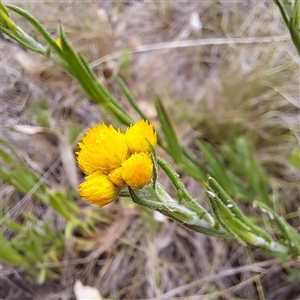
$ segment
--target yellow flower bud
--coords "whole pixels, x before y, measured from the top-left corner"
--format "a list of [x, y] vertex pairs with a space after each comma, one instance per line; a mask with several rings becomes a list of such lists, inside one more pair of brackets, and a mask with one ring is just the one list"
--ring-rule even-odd
[[78, 192], [82, 198], [88, 201], [93, 204], [95, 204], [101, 207], [112, 202], [117, 199], [118, 192], [118, 188], [114, 184], [114, 183], [110, 181], [106, 175], [100, 172], [96, 172], [86, 177], [86, 181], [80, 184]]
[[61, 42], [60, 38], [58, 38], [55, 40], [55, 44], [56, 43], [58, 47], [61, 47]]
[[122, 177], [128, 186], [135, 188], [141, 188], [145, 185], [150, 183], [152, 176], [153, 170], [153, 166], [152, 161], [148, 153], [140, 152], [142, 153], [137, 153], [133, 154], [130, 158], [123, 163], [122, 168]]
[[127, 145], [129, 150], [131, 153], [140, 152], [147, 152], [149, 151], [149, 147], [148, 142], [155, 148], [155, 147], [157, 143], [157, 136], [152, 124], [147, 121], [143, 120], [140, 120], [126, 130], [125, 136]]

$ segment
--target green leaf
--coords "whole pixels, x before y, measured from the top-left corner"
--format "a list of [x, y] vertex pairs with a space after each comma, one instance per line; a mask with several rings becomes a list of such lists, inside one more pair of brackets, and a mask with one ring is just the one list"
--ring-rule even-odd
[[284, 21], [288, 27], [289, 21], [289, 19], [283, 6], [280, 2], [279, 0], [273, 0], [274, 2], [278, 7], [284, 20]]
[[10, 17], [8, 12], [5, 6], [6, 5], [3, 5], [0, 1], [0, 11], [5, 15], [8, 17]]
[[1, 3], [0, 4], [0, 23], [3, 28], [7, 28], [9, 31], [16, 32], [17, 28], [13, 22], [10, 18], [8, 11], [7, 11], [5, 6]]
[[38, 280], [37, 280], [39, 284], [43, 284], [46, 280], [47, 274], [47, 267], [43, 265], [43, 266], [40, 270], [38, 276]]
[[103, 104], [104, 94], [100, 99], [95, 91], [95, 85], [93, 77], [81, 60], [78, 55], [71, 46], [61, 25], [59, 28], [59, 34], [60, 36], [62, 53], [63, 57], [67, 63], [69, 72], [79, 81], [83, 88], [96, 103], [97, 101]]
[[168, 149], [169, 154], [171, 155], [175, 163], [180, 163], [182, 160], [182, 151], [181, 146], [177, 138], [177, 136], [170, 119], [165, 108], [164, 107], [162, 102], [158, 96], [154, 96], [156, 97], [154, 99], [158, 117], [161, 125], [161, 127], [167, 141]]
[[249, 220], [245, 215], [238, 207], [234, 202], [231, 197], [227, 194], [219, 184], [214, 178], [209, 176], [207, 182], [211, 192], [218, 196], [218, 200], [219, 198], [225, 206], [229, 209], [232, 214], [244, 224], [249, 227], [250, 230], [258, 236], [263, 237], [266, 241], [270, 242], [271, 241], [271, 237], [269, 236], [267, 232], [266, 232]]
[[202, 141], [197, 141], [197, 144], [201, 153], [208, 164], [210, 168], [210, 172], [208, 173], [211, 173], [213, 177], [215, 177], [228, 193], [234, 194], [235, 192], [234, 184], [233, 183], [233, 179], [229, 177], [227, 169], [227, 167], [224, 162], [219, 156], [213, 147], [209, 144]]
[[224, 229], [225, 229], [239, 242], [243, 245], [247, 244], [248, 240], [245, 241], [245, 234], [250, 231], [250, 228], [245, 225], [232, 214], [228, 207], [221, 201], [216, 193], [204, 182], [203, 183], [204, 187], [207, 195], [210, 201], [211, 206], [214, 213], [217, 219]]
[[121, 91], [127, 99], [131, 105], [135, 110], [144, 120], [148, 120], [148, 118], [143, 112], [138, 105], [138, 104], [135, 98], [134, 98], [125, 84], [125, 82], [119, 77], [117, 77], [116, 80], [117, 84]]
[[14, 264], [19, 265], [26, 268], [28, 265], [25, 259], [22, 255], [18, 254], [20, 253], [14, 249], [11, 245], [9, 241], [8, 242], [1, 231], [0, 233], [0, 258], [12, 264]]
[[4, 150], [0, 149], [0, 156], [5, 162], [9, 164], [13, 164], [14, 162], [14, 161], [9, 154], [7, 154]]
[[235, 143], [235, 152], [230, 147], [225, 145], [221, 148], [225, 159], [229, 161], [231, 167], [234, 171], [236, 175], [240, 175], [248, 187], [246, 189], [240, 188], [237, 184], [236, 186], [238, 189], [240, 194], [244, 196], [244, 198], [249, 199], [257, 198], [271, 206], [272, 203], [269, 196], [268, 191], [268, 179], [263, 168], [256, 159], [251, 143], [243, 137], [238, 137]]
[[20, 158], [18, 154], [11, 143], [6, 139], [2, 137], [0, 137], [0, 141], [11, 151], [11, 155], [13, 156], [12, 158], [17, 161], [18, 164], [23, 165], [24, 165], [23, 161]]
[[[185, 147], [182, 146], [182, 151], [184, 155], [183, 158], [183, 162], [181, 166], [187, 173], [195, 179], [200, 181], [201, 180], [205, 179], [207, 172], [205, 168], [199, 161], [192, 152]], [[182, 166], [186, 166], [185, 168]]]
[[59, 30], [60, 34], [61, 46], [63, 57], [68, 65], [68, 70], [72, 76], [76, 78], [81, 85], [84, 90], [94, 102], [100, 104], [114, 116], [123, 123], [129, 125], [132, 120], [119, 104], [115, 100], [111, 95], [108, 90], [103, 87], [97, 80], [96, 76], [89, 67], [87, 63], [83, 57], [75, 52], [68, 40], [61, 25]]
[[148, 141], [147, 140], [150, 151], [150, 156], [152, 161], [153, 167], [152, 182], [153, 180], [153, 187], [155, 190], [155, 187], [158, 175], [158, 167], [157, 158], [157, 154], [154, 148], [150, 142]]
[[30, 14], [26, 11], [16, 6], [11, 5], [7, 5], [7, 7], [23, 17], [25, 19], [41, 34], [54, 51], [61, 57], [62, 57], [61, 49], [60, 48], [52, 38], [50, 35], [42, 25]]
[[[158, 156], [157, 161], [158, 165], [162, 168], [170, 180], [172, 184], [180, 196], [181, 199], [182, 195], [187, 205], [192, 211], [198, 215], [200, 219], [204, 219], [209, 224], [214, 224], [214, 220], [213, 219], [207, 211], [190, 196], [184, 185], [180, 179], [178, 175], [173, 169], [163, 158], [159, 157]], [[178, 202], [182, 202], [180, 198]]]
[[11, 230], [15, 232], [20, 232], [24, 229], [23, 225], [20, 224], [13, 221], [9, 219], [6, 219], [3, 224], [6, 228]]
[[62, 215], [66, 220], [71, 221], [75, 221], [76, 219], [69, 207], [66, 203], [66, 199], [63, 199], [63, 202], [61, 201], [62, 199], [55, 191], [48, 190], [47, 196], [46, 199], [47, 204], [52, 207], [55, 211]]
[[255, 206], [253, 207], [258, 207], [263, 213], [267, 214], [271, 221], [274, 221], [281, 232], [282, 234], [282, 238], [287, 241], [290, 247], [295, 254], [295, 256], [299, 255], [300, 253], [300, 235], [297, 230], [294, 229], [285, 219], [281, 217], [273, 210], [267, 206], [267, 205], [260, 201], [255, 201], [253, 205]]
[[36, 256], [36, 260], [40, 262], [42, 261], [43, 255], [43, 247], [42, 242], [43, 236], [42, 236], [38, 234], [33, 230], [31, 231], [33, 240], [34, 252]]
[[24, 215], [28, 221], [34, 225], [38, 223], [38, 218], [30, 213], [26, 212], [24, 212]]
[[66, 225], [65, 230], [65, 235], [66, 239], [69, 239], [72, 235], [74, 231], [78, 225], [76, 222], [69, 220]]

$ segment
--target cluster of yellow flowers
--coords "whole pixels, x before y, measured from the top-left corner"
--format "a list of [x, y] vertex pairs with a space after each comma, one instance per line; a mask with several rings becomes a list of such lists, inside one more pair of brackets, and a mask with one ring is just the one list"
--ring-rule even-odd
[[153, 164], [149, 152], [149, 146], [148, 141], [154, 148], [157, 143], [157, 136], [152, 124], [145, 120], [141, 120], [128, 127], [125, 133], [120, 132], [120, 129], [116, 130], [112, 125], [107, 126], [103, 123], [89, 129], [78, 145], [80, 149], [77, 153], [77, 161], [79, 166], [86, 175], [86, 179], [79, 187], [79, 193], [82, 198], [101, 207], [115, 200], [123, 187], [128, 186], [135, 188], [141, 188], [145, 185], [150, 183], [153, 171]]

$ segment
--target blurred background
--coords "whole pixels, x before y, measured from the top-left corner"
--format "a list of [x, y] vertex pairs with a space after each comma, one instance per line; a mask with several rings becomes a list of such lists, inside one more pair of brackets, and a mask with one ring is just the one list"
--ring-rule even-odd
[[[3, 139], [1, 197], [2, 231], [5, 237], [4, 247], [11, 255], [1, 263], [1, 299], [76, 299], [73, 286], [77, 280], [98, 290], [103, 298], [116, 299], [300, 299], [299, 260], [282, 261], [254, 249], [242, 246], [235, 242], [202, 235], [169, 221], [162, 215], [140, 208], [127, 199], [115, 202], [101, 209], [80, 200], [76, 190], [83, 177], [74, 159], [80, 137], [88, 127], [103, 121], [111, 120], [109, 115], [101, 114], [98, 105], [90, 101], [78, 87], [77, 82], [47, 59], [23, 48], [3, 34], [1, 40], [1, 118]], [[108, 88], [133, 119], [140, 119], [116, 84], [116, 78], [122, 78], [141, 107], [160, 132], [159, 122], [153, 100], [154, 95], [159, 95], [168, 111], [180, 142], [193, 152], [198, 161], [206, 167], [207, 163], [196, 143], [200, 140], [211, 146], [213, 153], [222, 157], [222, 149], [230, 149], [233, 159], [225, 160], [226, 169], [235, 174], [246, 185], [254, 184], [258, 167], [268, 188], [274, 208], [294, 227], [299, 231], [299, 130], [299, 59], [279, 10], [272, 1], [218, 1], [174, 2], [153, 0], [147, 1], [103, 1], [83, 2], [5, 1], [25, 9], [38, 19], [56, 39], [58, 23], [62, 24], [73, 46], [86, 57], [101, 83]], [[278, 234], [268, 219], [255, 211], [251, 204], [260, 194], [252, 193], [243, 199], [235, 198], [239, 206], [256, 224], [265, 228], [273, 235]], [[188, 176], [174, 165], [191, 195], [209, 211], [209, 204], [200, 182]], [[20, 16], [12, 13], [13, 21], [34, 37], [35, 31]], [[251, 161], [239, 155], [238, 143], [241, 139], [248, 145]], [[171, 194], [175, 194], [166, 176], [161, 173], [159, 180]], [[77, 219], [92, 228], [92, 234], [78, 229], [75, 225]], [[172, 159], [161, 148], [157, 152], [172, 164]]]

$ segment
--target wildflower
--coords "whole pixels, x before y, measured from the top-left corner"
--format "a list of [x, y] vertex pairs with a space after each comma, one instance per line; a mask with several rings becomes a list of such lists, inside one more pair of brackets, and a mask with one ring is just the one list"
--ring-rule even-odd
[[117, 199], [118, 192], [118, 188], [114, 184], [113, 182], [108, 179], [107, 175], [104, 174], [98, 171], [86, 177], [86, 181], [80, 184], [79, 189], [79, 193], [84, 199], [88, 200], [91, 204], [96, 204], [101, 207], [112, 202]]
[[103, 123], [89, 129], [78, 145], [80, 150], [77, 153], [77, 161], [79, 166], [86, 175], [86, 181], [80, 184], [79, 193], [82, 197], [94, 204], [101, 206], [108, 204], [116, 199], [121, 189], [127, 186], [135, 188], [141, 188], [145, 185], [149, 184], [152, 178], [153, 170], [153, 164], [149, 154], [149, 147], [148, 142], [155, 147], [157, 142], [157, 137], [152, 124], [147, 121], [141, 120], [136, 123], [126, 130], [125, 134], [121, 133], [119, 129], [117, 130], [111, 125], [107, 126]]
[[58, 47], [61, 47], [61, 42], [60, 38], [58, 38], [55, 40], [55, 44], [56, 43]]
[[136, 188], [140, 188], [147, 184], [149, 184], [151, 180], [153, 171], [153, 166], [152, 161], [148, 153], [137, 153], [133, 154], [130, 158], [123, 163], [122, 168], [122, 177], [128, 186]]
[[155, 148], [155, 147], [157, 143], [157, 136], [152, 124], [147, 121], [143, 120], [140, 120], [126, 130], [125, 136], [127, 145], [131, 153], [140, 152], [145, 152], [149, 151], [149, 147], [148, 142]]
[[122, 162], [127, 158], [128, 152], [128, 148], [125, 142], [124, 134], [114, 129], [112, 125], [108, 127], [104, 124], [98, 124], [99, 126], [90, 128], [82, 139], [82, 142], [78, 144], [80, 149], [77, 153], [77, 160], [79, 166], [86, 175], [90, 174], [96, 171], [100, 171], [106, 174], [110, 173], [113, 170], [121, 166]]

